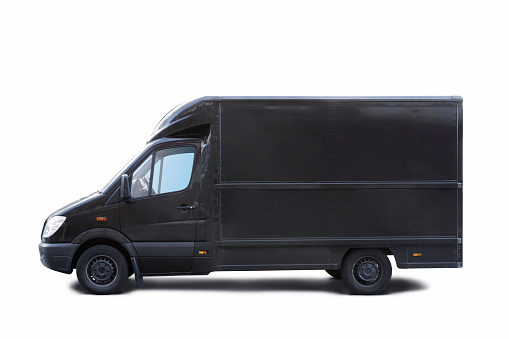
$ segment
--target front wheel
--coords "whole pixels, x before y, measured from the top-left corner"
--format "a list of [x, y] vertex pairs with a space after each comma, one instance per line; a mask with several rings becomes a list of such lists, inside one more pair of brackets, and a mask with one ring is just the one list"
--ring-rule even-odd
[[89, 292], [96, 294], [113, 294], [119, 291], [127, 279], [129, 269], [125, 257], [116, 249], [110, 246], [104, 245], [98, 245], [88, 249], [82, 254], [77, 263], [77, 277], [82, 287]]
[[351, 252], [345, 259], [341, 267], [341, 277], [346, 287], [355, 294], [378, 294], [384, 290], [390, 282], [392, 271], [390, 262], [385, 254], [381, 250], [375, 249], [362, 249]]

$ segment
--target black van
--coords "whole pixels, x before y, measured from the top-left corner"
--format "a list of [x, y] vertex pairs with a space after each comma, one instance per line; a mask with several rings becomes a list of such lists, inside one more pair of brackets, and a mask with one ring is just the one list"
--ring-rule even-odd
[[70, 204], [51, 214], [45, 222], [39, 249], [42, 263], [48, 268], [70, 274], [76, 267], [78, 280], [86, 291], [98, 294], [117, 293], [130, 275], [135, 274], [136, 283], [141, 288], [143, 277], [188, 274], [206, 274], [215, 271], [322, 269], [340, 280], [355, 294], [375, 294], [384, 290], [391, 278], [391, 264], [386, 255], [394, 255], [398, 268], [454, 268], [462, 265], [462, 97], [204, 97], [176, 107], [159, 122], [146, 146], [100, 191]]

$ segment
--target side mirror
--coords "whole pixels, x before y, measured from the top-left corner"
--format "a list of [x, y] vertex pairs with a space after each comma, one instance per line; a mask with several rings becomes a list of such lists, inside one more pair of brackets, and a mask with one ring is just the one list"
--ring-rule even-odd
[[120, 192], [120, 196], [121, 200], [128, 200], [130, 197], [130, 189], [129, 178], [127, 174], [123, 174], [121, 177]]

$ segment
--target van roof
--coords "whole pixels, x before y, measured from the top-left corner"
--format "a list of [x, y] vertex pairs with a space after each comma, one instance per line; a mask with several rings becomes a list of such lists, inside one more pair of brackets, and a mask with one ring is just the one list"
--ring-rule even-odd
[[174, 135], [175, 132], [181, 131], [194, 126], [205, 125], [219, 122], [219, 107], [220, 103], [235, 102], [270, 102], [285, 101], [289, 104], [295, 104], [299, 102], [304, 102], [320, 104], [327, 102], [343, 103], [349, 105], [366, 105], [370, 103], [382, 105], [386, 105], [392, 102], [407, 105], [419, 104], [424, 105], [444, 103], [448, 105], [456, 104], [462, 105], [463, 98], [459, 96], [205, 96], [200, 98], [185, 102], [179, 105], [166, 114], [157, 125], [152, 134], [149, 142], [162, 137]]
[[461, 96], [220, 96], [216, 97], [211, 96], [207, 97], [203, 97], [196, 100], [205, 100], [212, 101], [216, 100], [220, 101], [227, 100], [245, 100], [249, 101], [252, 100], [256, 101], [275, 100], [323, 100], [356, 101], [433, 101], [445, 101], [462, 102], [463, 100]]

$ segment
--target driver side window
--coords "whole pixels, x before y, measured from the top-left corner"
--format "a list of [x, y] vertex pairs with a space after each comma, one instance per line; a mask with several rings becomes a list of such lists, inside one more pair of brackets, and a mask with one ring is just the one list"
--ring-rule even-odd
[[156, 151], [154, 155], [150, 155], [135, 171], [132, 176], [131, 193], [131, 198], [139, 198], [184, 190], [189, 185], [192, 174], [194, 159], [194, 147], [176, 147]]
[[154, 176], [152, 184], [152, 195], [174, 192], [184, 190], [189, 184], [192, 173], [194, 158], [194, 147], [178, 147], [158, 151], [155, 153], [154, 170]]

